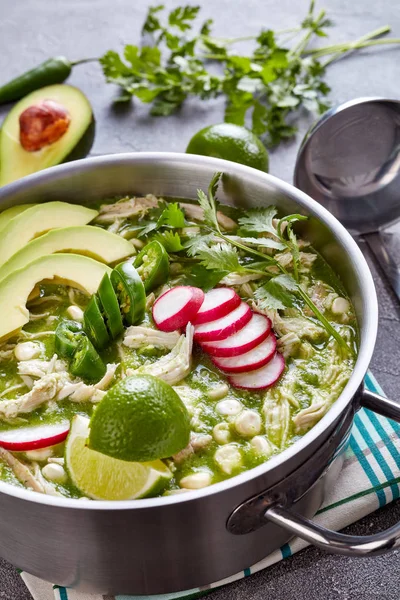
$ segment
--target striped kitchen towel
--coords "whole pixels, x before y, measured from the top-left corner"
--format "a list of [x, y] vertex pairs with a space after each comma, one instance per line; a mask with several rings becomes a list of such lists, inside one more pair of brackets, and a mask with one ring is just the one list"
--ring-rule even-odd
[[[336, 484], [315, 518], [316, 522], [330, 529], [339, 530], [354, 522], [399, 497], [400, 491], [400, 424], [379, 416], [368, 410], [362, 409], [356, 414], [348, 448], [346, 449], [343, 469]], [[35, 600], [146, 600], [172, 600], [180, 598], [195, 599], [205, 595], [214, 589], [250, 575], [292, 555], [307, 546], [308, 543], [296, 538], [256, 564], [233, 576], [204, 587], [177, 593], [152, 596], [127, 596], [119, 595], [115, 597], [87, 594], [44, 582], [26, 573], [21, 574]], [[365, 383], [369, 390], [384, 394], [372, 375], [368, 373]]]

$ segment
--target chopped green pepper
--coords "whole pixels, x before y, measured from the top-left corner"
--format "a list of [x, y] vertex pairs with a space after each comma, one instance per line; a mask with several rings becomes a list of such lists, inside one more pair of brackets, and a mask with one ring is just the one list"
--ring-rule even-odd
[[142, 321], [145, 313], [146, 297], [144, 285], [138, 273], [130, 261], [126, 261], [118, 265], [113, 270], [111, 274], [111, 281], [119, 302], [120, 307], [123, 319], [128, 325], [132, 325]]
[[82, 379], [87, 382], [97, 382], [106, 374], [106, 366], [93, 345], [86, 335], [83, 335], [79, 338], [78, 345], [70, 364], [70, 372], [74, 375]]
[[158, 240], [154, 240], [143, 248], [134, 261], [134, 265], [137, 269], [139, 274], [143, 280], [146, 293], [151, 292], [152, 290], [166, 282], [169, 276], [169, 261], [168, 254], [162, 244]]
[[91, 297], [91, 299], [84, 312], [84, 330], [96, 348], [102, 349], [110, 342], [110, 338], [102, 313], [100, 304], [96, 294]]
[[78, 345], [79, 339], [82, 335], [82, 327], [80, 323], [72, 320], [64, 320], [60, 322], [55, 331], [55, 350], [59, 357], [66, 358], [71, 358], [73, 355]]
[[112, 338], [116, 338], [123, 330], [123, 323], [120, 309], [117, 297], [110, 280], [108, 273], [105, 273], [99, 287], [97, 292], [103, 311], [108, 330]]

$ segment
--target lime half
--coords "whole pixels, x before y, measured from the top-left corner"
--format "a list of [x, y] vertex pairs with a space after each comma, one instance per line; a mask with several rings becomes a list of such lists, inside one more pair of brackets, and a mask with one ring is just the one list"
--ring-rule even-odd
[[89, 419], [78, 415], [73, 419], [66, 445], [65, 455], [66, 465], [73, 483], [84, 495], [97, 500], [123, 500], [134, 499], [157, 495], [161, 491], [172, 476], [171, 472], [161, 460], [145, 463], [129, 462], [111, 458], [87, 447], [86, 443], [89, 433]]
[[141, 374], [126, 377], [111, 388], [97, 406], [91, 419], [88, 443], [89, 448], [118, 460], [145, 462], [169, 457], [177, 453], [188, 445], [190, 437], [190, 417], [184, 404], [173, 388], [162, 380], [154, 376]]

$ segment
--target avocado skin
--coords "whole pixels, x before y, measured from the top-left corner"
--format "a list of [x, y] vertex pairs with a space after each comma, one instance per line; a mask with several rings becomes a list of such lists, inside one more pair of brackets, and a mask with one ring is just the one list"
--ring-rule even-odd
[[60, 164], [77, 160], [84, 158], [89, 154], [94, 142], [95, 136], [96, 123], [93, 115], [92, 120], [75, 147], [71, 151], [64, 159]]

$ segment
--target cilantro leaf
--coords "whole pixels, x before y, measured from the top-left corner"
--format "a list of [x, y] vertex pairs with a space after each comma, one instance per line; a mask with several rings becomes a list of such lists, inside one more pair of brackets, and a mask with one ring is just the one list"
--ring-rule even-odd
[[216, 270], [210, 270], [198, 263], [191, 266], [190, 270], [185, 273], [183, 280], [184, 284], [201, 288], [205, 292], [206, 292], [215, 287], [219, 282], [227, 273], [226, 271]]
[[192, 237], [184, 243], [184, 247], [187, 251], [188, 256], [192, 257], [196, 255], [199, 251], [208, 249], [214, 238], [214, 234], [207, 234], [205, 235], [200, 235]]
[[227, 243], [218, 243], [209, 248], [199, 250], [196, 255], [201, 261], [202, 265], [211, 270], [220, 270], [228, 272], [241, 272], [245, 270], [240, 264], [238, 253], [234, 247]]
[[168, 19], [169, 25], [177, 27], [182, 31], [188, 30], [192, 26], [188, 23], [194, 20], [199, 12], [200, 8], [199, 6], [182, 6], [175, 9], [170, 13]]
[[158, 220], [157, 227], [168, 226], [174, 228], [180, 228], [184, 227], [185, 223], [185, 219], [183, 211], [180, 208], [178, 203], [168, 203], [166, 208], [163, 211], [161, 215]]
[[261, 309], [269, 309], [280, 310], [288, 307], [292, 307], [294, 303], [293, 294], [298, 288], [298, 287], [295, 281], [290, 275], [282, 274], [271, 279], [266, 283], [255, 290], [254, 295]]
[[[275, 239], [262, 237], [258, 238], [246, 237], [241, 237], [241, 241], [248, 245], [257, 246], [261, 246], [267, 248], [279, 250], [283, 250], [285, 248], [285, 244], [277, 241]], [[228, 237], [230, 236], [225, 236]]]
[[275, 206], [270, 206], [265, 208], [254, 209], [247, 211], [246, 216], [239, 218], [239, 224], [247, 231], [262, 233], [269, 233], [275, 236], [277, 235], [277, 231], [273, 224], [273, 220], [278, 212]]
[[159, 241], [163, 245], [167, 252], [172, 253], [179, 252], [184, 249], [184, 248], [181, 242], [181, 239], [178, 233], [167, 230], [163, 233], [157, 233], [152, 239]]
[[210, 182], [207, 196], [201, 189], [197, 190], [199, 204], [202, 208], [204, 212], [204, 220], [207, 225], [219, 231], [219, 227], [217, 215], [217, 210], [218, 204], [215, 196], [222, 173], [216, 172], [213, 176]]

